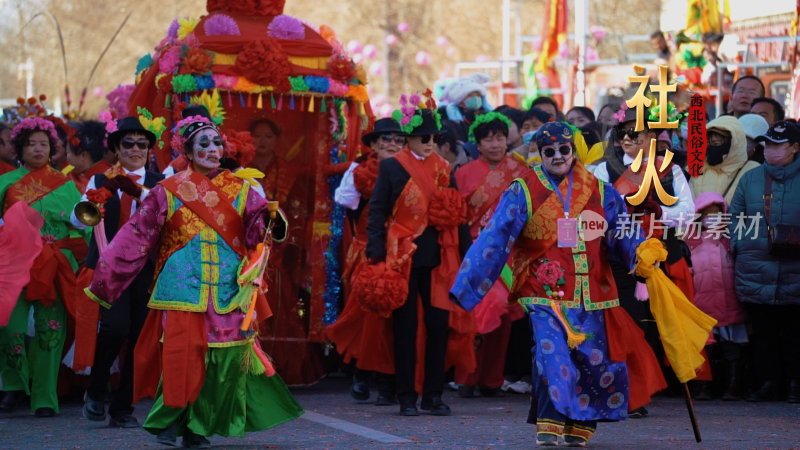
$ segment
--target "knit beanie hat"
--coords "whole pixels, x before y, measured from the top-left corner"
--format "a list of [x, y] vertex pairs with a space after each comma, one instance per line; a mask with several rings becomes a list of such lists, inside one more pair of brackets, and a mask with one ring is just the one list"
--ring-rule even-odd
[[769, 128], [768, 122], [761, 116], [757, 114], [745, 114], [738, 119], [744, 130], [745, 134], [748, 138], [754, 139], [759, 136], [765, 134]]
[[490, 81], [490, 77], [482, 73], [476, 73], [469, 76], [460, 78], [449, 84], [444, 90], [440, 102], [442, 105], [457, 104], [461, 102], [471, 93], [478, 92], [481, 97], [485, 97], [487, 92], [484, 85]]

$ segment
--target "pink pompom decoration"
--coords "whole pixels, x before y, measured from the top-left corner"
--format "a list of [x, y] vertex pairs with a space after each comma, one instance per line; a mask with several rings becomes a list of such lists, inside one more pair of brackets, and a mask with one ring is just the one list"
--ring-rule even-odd
[[101, 110], [101, 111], [98, 116], [98, 118], [101, 122], [106, 123], [107, 123], [113, 120], [113, 117], [110, 111], [105, 110]]
[[401, 120], [401, 125], [404, 126], [408, 125], [411, 121], [411, 117], [407, 116], [404, 116]]
[[364, 48], [361, 42], [357, 40], [352, 40], [348, 42], [347, 47], [346, 47], [348, 52], [352, 54], [362, 52], [360, 51]]
[[447, 37], [443, 36], [440, 36], [436, 38], [436, 45], [440, 47], [446, 47], [449, 45], [449, 41]]
[[426, 66], [430, 65], [431, 59], [430, 55], [426, 52], [424, 51], [420, 51], [416, 54], [415, 59], [416, 63], [421, 66]]
[[446, 54], [447, 56], [452, 58], [453, 57], [456, 55], [457, 49], [454, 47], [449, 47], [448, 49], [447, 47]]
[[478, 63], [484, 63], [489, 61], [489, 58], [485, 55], [480, 55], [476, 57], [475, 60]]
[[401, 23], [397, 26], [397, 30], [401, 33], [406, 33], [410, 30], [410, 26], [408, 23], [404, 22], [402, 23]]
[[412, 94], [409, 99], [409, 103], [415, 107], [419, 105], [421, 103], [421, 99], [419, 95], [415, 94]]
[[96, 86], [98, 87], [93, 88], [92, 92], [94, 97], [99, 98], [103, 96], [104, 94], [104, 88], [100, 86]]
[[216, 87], [220, 89], [233, 89], [237, 85], [238, 81], [238, 77], [234, 76], [230, 76], [221, 74], [213, 74], [212, 78]]
[[162, 53], [159, 59], [159, 73], [170, 74], [175, 72], [179, 65], [181, 60], [181, 46], [172, 46]]
[[361, 63], [363, 59], [363, 55], [361, 53], [357, 53], [352, 55], [352, 61], [356, 64], [357, 64]]
[[335, 80], [330, 79], [329, 84], [329, 88], [328, 93], [337, 97], [345, 97], [349, 90], [349, 87], [345, 84]]
[[303, 24], [300, 20], [288, 15], [279, 15], [274, 18], [268, 27], [268, 36], [278, 39], [297, 40], [301, 40], [305, 38], [305, 29]]
[[591, 25], [593, 26], [590, 26], [589, 30], [593, 38], [598, 42], [602, 41], [607, 34], [606, 30], [601, 26], [595, 25]]
[[590, 62], [599, 60], [599, 56], [597, 51], [592, 47], [587, 46], [586, 51], [586, 60]]
[[204, 31], [207, 36], [226, 35], [239, 35], [241, 34], [238, 26], [234, 19], [224, 14], [216, 14], [207, 19], [204, 23]]
[[377, 55], [377, 49], [374, 45], [370, 44], [364, 46], [362, 53], [365, 58], [371, 59], [376, 57]]
[[385, 43], [390, 46], [393, 46], [397, 44], [398, 40], [397, 36], [396, 36], [392, 34], [388, 34], [385, 39]]
[[171, 22], [171, 23], [168, 29], [168, 34], [167, 32], [168, 37], [174, 39], [178, 39], [178, 31], [180, 27], [179, 23], [177, 18]]
[[369, 72], [373, 75], [378, 76], [383, 75], [384, 71], [384, 67], [382, 63], [377, 61], [375, 61], [370, 64], [369, 68]]
[[564, 296], [564, 291], [558, 291], [558, 293], [557, 293], [559, 297], [563, 298]]
[[[132, 83], [128, 85], [121, 85], [107, 94], [106, 97], [109, 103], [109, 109], [116, 113], [117, 117], [124, 117], [128, 115], [128, 111], [127, 102], [135, 87]], [[111, 119], [110, 115], [108, 119]]]

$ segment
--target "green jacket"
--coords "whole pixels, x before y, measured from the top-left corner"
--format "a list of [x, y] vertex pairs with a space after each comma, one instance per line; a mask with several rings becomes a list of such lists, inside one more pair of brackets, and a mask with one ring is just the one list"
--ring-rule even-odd
[[[731, 248], [735, 263], [735, 288], [739, 300], [744, 302], [769, 305], [800, 304], [800, 260], [778, 259], [768, 253], [768, 232], [764, 214], [764, 205], [765, 171], [769, 172], [773, 179], [772, 189], [773, 195], [770, 224], [800, 225], [800, 162], [800, 157], [790, 164], [778, 167], [765, 164], [747, 172], [742, 176], [729, 209], [731, 223], [729, 227], [731, 238]], [[740, 225], [737, 216], [743, 212], [746, 218]], [[754, 218], [756, 214], [760, 214], [757, 225], [757, 236], [755, 232], [756, 226]]]

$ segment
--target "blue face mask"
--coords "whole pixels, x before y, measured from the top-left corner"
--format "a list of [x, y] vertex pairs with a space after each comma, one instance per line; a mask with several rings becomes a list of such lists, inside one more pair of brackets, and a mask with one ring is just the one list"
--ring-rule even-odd
[[464, 102], [466, 108], [470, 110], [475, 111], [481, 108], [482, 104], [482, 99], [479, 97], [471, 97]]
[[524, 146], [530, 146], [531, 141], [532, 141], [536, 131], [533, 131], [523, 134], [523, 142]]

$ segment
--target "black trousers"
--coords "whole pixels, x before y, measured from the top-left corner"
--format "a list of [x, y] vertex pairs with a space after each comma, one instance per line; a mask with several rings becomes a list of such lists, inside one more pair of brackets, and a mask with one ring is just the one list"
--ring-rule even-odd
[[386, 396], [392, 396], [395, 392], [395, 374], [385, 374], [380, 372], [360, 369], [356, 367], [354, 374], [355, 379], [359, 381], [369, 382], [374, 373], [375, 375], [376, 381], [380, 394]]
[[127, 354], [121, 368], [119, 385], [108, 411], [111, 417], [133, 413], [133, 388], [134, 348], [147, 317], [149, 310], [147, 306], [150, 295], [148, 291], [154, 276], [154, 265], [149, 260], [140, 273], [122, 294], [112, 308], [108, 309], [101, 307], [101, 314], [95, 354], [94, 364], [91, 370], [88, 394], [92, 400], [101, 401], [107, 391], [110, 375], [110, 370], [124, 343], [127, 338]]
[[427, 339], [425, 343], [425, 377], [423, 385], [423, 400], [442, 395], [445, 376], [445, 359], [447, 350], [449, 333], [449, 311], [431, 307], [431, 278], [432, 268], [412, 268], [409, 280], [409, 293], [405, 304], [393, 312], [394, 346], [397, 394], [400, 401], [416, 401], [418, 395], [415, 389], [416, 357], [416, 342], [418, 326], [418, 295], [422, 302]]
[[760, 382], [780, 379], [782, 374], [790, 380], [800, 380], [800, 335], [796, 329], [800, 320], [800, 305], [766, 305], [746, 303], [752, 326], [751, 342], [754, 358], [754, 363]]

